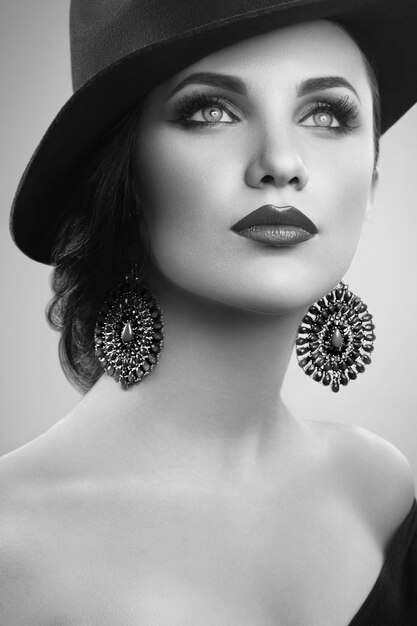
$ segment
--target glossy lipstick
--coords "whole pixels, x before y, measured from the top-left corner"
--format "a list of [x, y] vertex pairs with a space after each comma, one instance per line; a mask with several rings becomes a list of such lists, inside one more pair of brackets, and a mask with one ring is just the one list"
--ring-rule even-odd
[[309, 240], [318, 233], [318, 229], [310, 219], [295, 207], [289, 206], [280, 207], [272, 205], [264, 205], [247, 215], [231, 227], [232, 231], [241, 236], [265, 244], [279, 247], [290, 246]]

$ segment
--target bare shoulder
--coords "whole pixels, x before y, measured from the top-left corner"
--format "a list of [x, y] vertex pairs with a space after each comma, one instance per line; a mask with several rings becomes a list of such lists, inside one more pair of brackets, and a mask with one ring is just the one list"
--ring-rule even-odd
[[31, 594], [31, 589], [34, 579], [30, 574], [36, 554], [36, 535], [33, 531], [36, 525], [35, 517], [29, 513], [31, 502], [37, 498], [36, 492], [39, 482], [35, 477], [39, 470], [39, 462], [31, 447], [24, 447], [8, 454], [0, 459], [0, 623], [15, 624], [20, 624], [25, 616], [22, 612], [23, 599]]
[[363, 512], [381, 537], [390, 538], [409, 512], [415, 497], [415, 487], [410, 463], [398, 448], [383, 438], [362, 427], [344, 424], [317, 422], [326, 436], [331, 452], [332, 465], [344, 490]]
[[29, 529], [28, 518], [25, 512], [25, 507], [22, 484], [17, 481], [14, 461], [9, 459], [0, 459], [0, 595], [0, 623], [17, 624], [23, 623], [24, 616], [21, 612], [22, 599], [30, 592], [30, 578], [28, 574], [32, 552], [29, 546], [31, 533]]
[[0, 458], [0, 623], [12, 626], [29, 623], [42, 623], [36, 617], [37, 608], [40, 608], [40, 590], [41, 578], [38, 574], [44, 569], [45, 547], [50, 543], [51, 529], [51, 519], [53, 519], [53, 503], [62, 483], [60, 473], [54, 476], [54, 470], [60, 467], [54, 444], [50, 436], [46, 434]]

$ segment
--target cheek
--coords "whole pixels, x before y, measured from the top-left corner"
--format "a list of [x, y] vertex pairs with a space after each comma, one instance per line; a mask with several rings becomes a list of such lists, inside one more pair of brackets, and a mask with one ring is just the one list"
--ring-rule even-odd
[[[207, 262], [207, 255], [215, 256], [225, 251], [224, 239], [232, 223], [230, 210], [236, 201], [236, 173], [232, 174], [226, 159], [220, 159], [216, 142], [206, 142], [203, 150], [197, 137], [191, 141], [187, 136], [183, 141], [179, 136], [170, 141], [165, 133], [154, 130], [149, 133], [140, 133], [138, 138], [136, 163], [138, 187], [147, 218], [151, 252], [155, 263], [167, 274], [173, 274], [177, 268], [182, 274], [182, 280], [190, 265], [195, 268], [199, 263]], [[235, 183], [235, 189], [231, 183], [232, 179]]]
[[336, 263], [343, 265], [342, 271], [345, 272], [348, 268], [358, 245], [366, 210], [370, 200], [372, 176], [374, 167], [374, 157], [371, 142], [364, 142], [355, 149], [349, 149], [336, 155], [336, 159], [326, 159], [325, 167], [321, 167], [321, 175], [325, 212], [323, 224], [323, 233], [327, 238], [327, 252], [331, 254]]

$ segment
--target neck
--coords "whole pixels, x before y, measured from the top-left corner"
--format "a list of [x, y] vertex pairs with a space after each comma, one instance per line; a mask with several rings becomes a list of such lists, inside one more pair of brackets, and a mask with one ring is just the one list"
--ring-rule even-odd
[[204, 459], [209, 448], [217, 458], [212, 461], [218, 465], [220, 453], [222, 460], [243, 457], [259, 458], [278, 441], [291, 419], [280, 398], [280, 392], [302, 311], [284, 315], [268, 315], [240, 310], [197, 298], [163, 281], [155, 291], [163, 313], [165, 338], [163, 350], [155, 370], [140, 383], [124, 392], [110, 377], [103, 376], [87, 397], [98, 399], [105, 414], [111, 411], [129, 422], [135, 436], [143, 442], [150, 437], [159, 442], [169, 440], [169, 446], [187, 446], [195, 452], [204, 448]]

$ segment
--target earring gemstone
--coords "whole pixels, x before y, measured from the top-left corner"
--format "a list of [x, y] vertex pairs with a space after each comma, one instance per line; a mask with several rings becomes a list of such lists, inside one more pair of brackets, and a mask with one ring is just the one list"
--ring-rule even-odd
[[331, 344], [332, 344], [334, 348], [339, 349], [343, 346], [344, 342], [343, 336], [338, 328], [336, 328], [333, 332], [332, 336], [331, 337]]
[[124, 343], [127, 343], [133, 340], [133, 333], [132, 326], [130, 322], [127, 322], [124, 327], [122, 333], [121, 338]]

